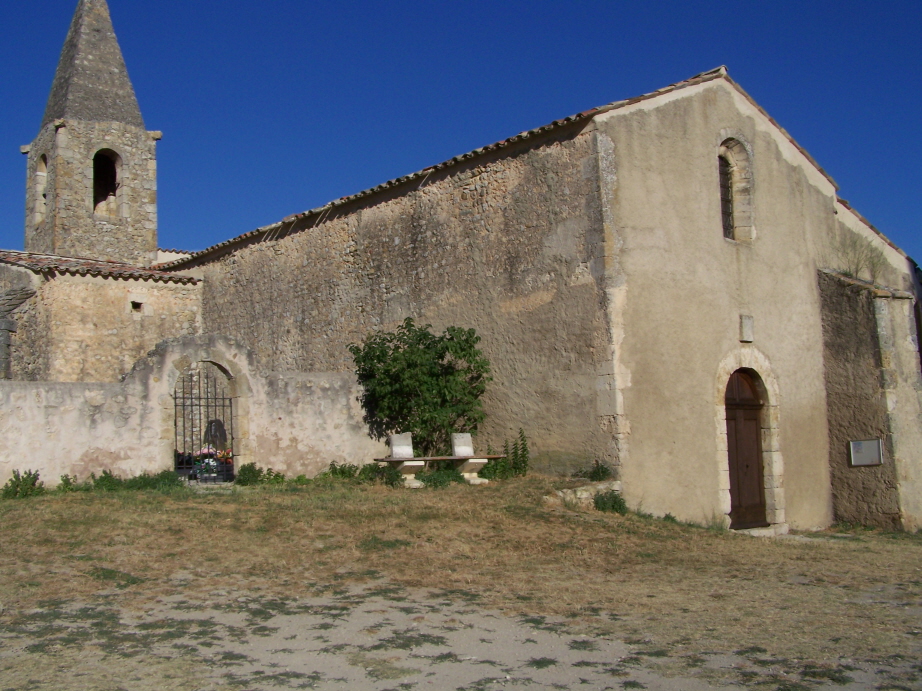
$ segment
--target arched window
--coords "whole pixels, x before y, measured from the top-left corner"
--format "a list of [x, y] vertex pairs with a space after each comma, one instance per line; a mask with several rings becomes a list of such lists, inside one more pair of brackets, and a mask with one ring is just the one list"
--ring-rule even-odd
[[44, 221], [46, 213], [47, 201], [47, 155], [42, 155], [36, 163], [34, 174], [34, 203], [33, 210], [34, 214], [33, 221], [36, 227], [40, 226]]
[[118, 217], [118, 205], [117, 200], [120, 183], [119, 178], [120, 158], [114, 151], [103, 149], [96, 153], [93, 162], [93, 176], [94, 212], [98, 215], [112, 217]]
[[722, 143], [718, 152], [718, 163], [720, 206], [724, 238], [741, 242], [753, 241], [755, 235], [752, 218], [752, 186], [751, 163], [749, 153], [744, 145], [736, 139], [727, 139]]

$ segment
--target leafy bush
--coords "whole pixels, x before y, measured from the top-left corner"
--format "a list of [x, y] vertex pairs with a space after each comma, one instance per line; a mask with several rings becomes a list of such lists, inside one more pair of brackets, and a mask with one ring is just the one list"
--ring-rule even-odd
[[512, 477], [522, 477], [526, 475], [529, 467], [530, 459], [530, 454], [527, 439], [524, 432], [521, 428], [517, 438], [510, 447], [509, 441], [505, 439], [503, 450], [504, 458], [494, 459], [489, 460], [479, 472], [479, 476], [486, 479], [508, 479]]
[[610, 467], [596, 459], [591, 467], [580, 469], [573, 473], [573, 478], [578, 478], [587, 479], [591, 481], [598, 482], [604, 481], [610, 479], [613, 473]]
[[465, 479], [459, 470], [452, 468], [443, 468], [417, 473], [414, 477], [426, 486], [432, 488], [441, 488], [449, 486], [452, 483], [465, 483]]
[[365, 410], [365, 420], [376, 438], [382, 439], [392, 433], [413, 433], [415, 447], [425, 456], [447, 455], [450, 449], [450, 435], [454, 432], [475, 432], [484, 418], [481, 399], [491, 378], [489, 362], [476, 346], [480, 340], [473, 329], [448, 327], [442, 335], [437, 336], [430, 332], [431, 325], [417, 326], [410, 317], [394, 332], [371, 333], [361, 345], [353, 344], [348, 347], [355, 363], [358, 381], [363, 387], [362, 403]]
[[622, 496], [619, 492], [612, 490], [599, 493], [594, 496], [594, 505], [596, 509], [600, 511], [617, 513], [622, 515], [628, 512], [627, 506]]
[[240, 466], [236, 474], [235, 480], [235, 484], [243, 486], [248, 486], [257, 485], [262, 482], [264, 473], [262, 469], [257, 467], [255, 463], [248, 463]]
[[46, 490], [43, 483], [40, 479], [39, 472], [28, 470], [21, 474], [18, 470], [14, 470], [12, 476], [0, 491], [0, 496], [4, 499], [18, 499], [45, 494]]

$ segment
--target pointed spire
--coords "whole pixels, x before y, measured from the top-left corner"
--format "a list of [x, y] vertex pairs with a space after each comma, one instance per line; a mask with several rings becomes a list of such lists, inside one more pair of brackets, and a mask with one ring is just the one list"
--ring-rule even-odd
[[143, 128], [144, 124], [140, 110], [112, 24], [106, 0], [80, 0], [65, 42], [42, 123], [43, 127], [57, 119], [67, 118], [84, 121], [118, 122]]

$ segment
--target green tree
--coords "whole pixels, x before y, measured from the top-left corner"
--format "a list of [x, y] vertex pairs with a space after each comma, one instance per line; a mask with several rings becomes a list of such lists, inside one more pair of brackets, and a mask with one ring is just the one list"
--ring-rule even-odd
[[362, 403], [365, 410], [365, 420], [378, 440], [394, 433], [413, 433], [415, 450], [427, 456], [447, 454], [450, 450], [450, 435], [454, 432], [475, 432], [485, 416], [480, 400], [491, 380], [489, 362], [477, 347], [480, 340], [474, 329], [448, 327], [441, 336], [430, 332], [431, 325], [417, 326], [409, 317], [393, 332], [379, 332], [370, 334], [361, 345], [353, 344], [348, 347], [354, 359], [358, 379], [364, 388]]

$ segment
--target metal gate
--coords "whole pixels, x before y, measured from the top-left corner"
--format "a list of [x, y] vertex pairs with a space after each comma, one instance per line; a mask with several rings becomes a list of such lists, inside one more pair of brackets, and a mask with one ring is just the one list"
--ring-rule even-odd
[[181, 476], [201, 482], [229, 482], [234, 480], [234, 426], [233, 401], [227, 376], [213, 363], [201, 362], [192, 366], [178, 381], [174, 393], [175, 415], [175, 470]]

